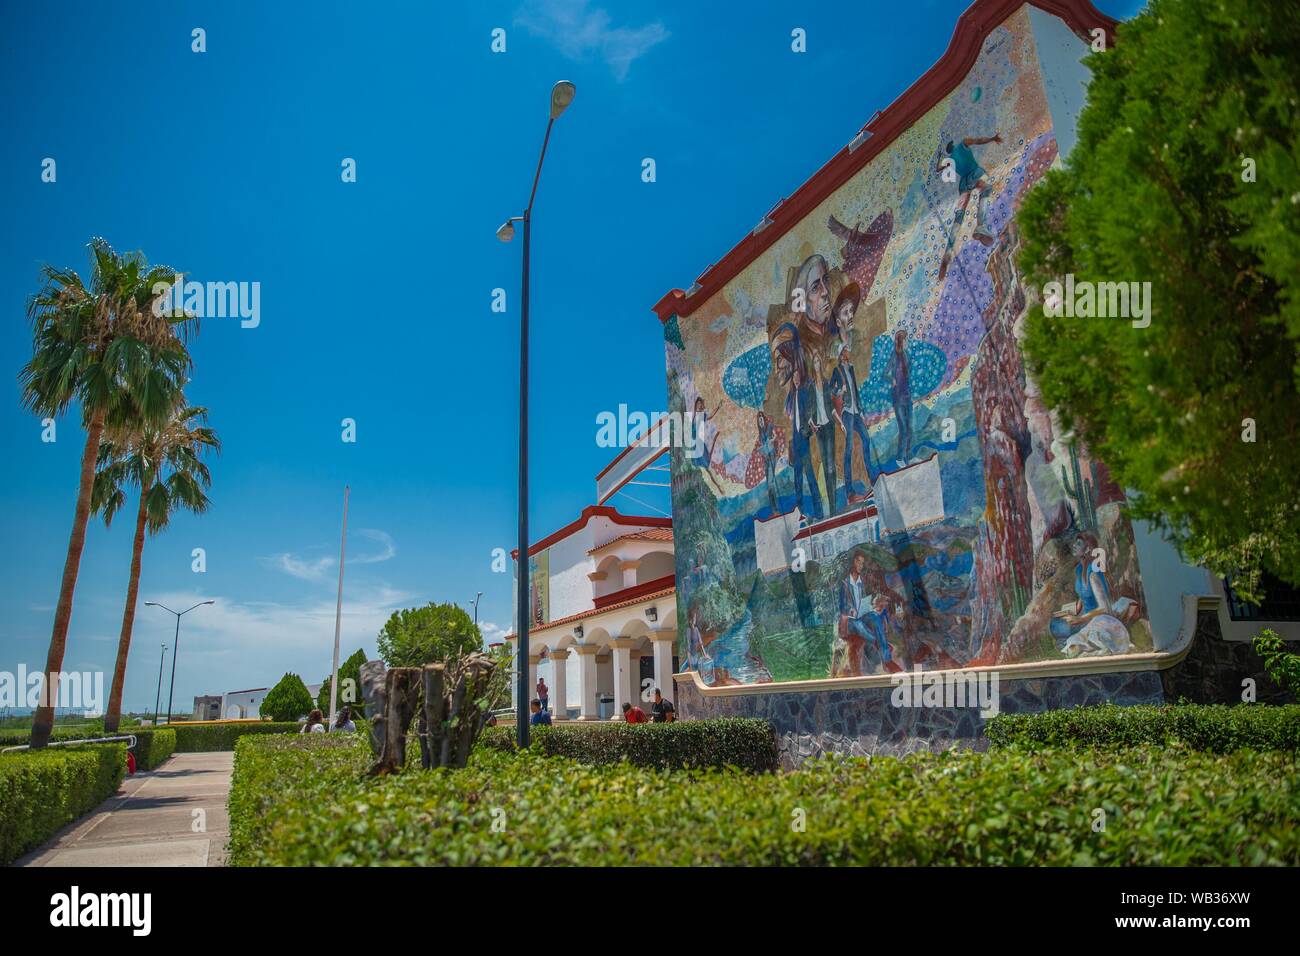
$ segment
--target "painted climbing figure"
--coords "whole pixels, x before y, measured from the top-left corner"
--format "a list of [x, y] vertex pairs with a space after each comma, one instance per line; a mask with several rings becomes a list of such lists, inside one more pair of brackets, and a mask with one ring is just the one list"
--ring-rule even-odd
[[938, 275], [939, 282], [943, 282], [952, 257], [955, 242], [972, 195], [976, 196], [976, 222], [972, 237], [986, 247], [992, 245], [994, 239], [985, 222], [986, 201], [991, 190], [988, 174], [975, 158], [972, 147], [1002, 142], [999, 132], [987, 137], [968, 137], [959, 141], [948, 141], [936, 169], [947, 182], [955, 175], [960, 196]]

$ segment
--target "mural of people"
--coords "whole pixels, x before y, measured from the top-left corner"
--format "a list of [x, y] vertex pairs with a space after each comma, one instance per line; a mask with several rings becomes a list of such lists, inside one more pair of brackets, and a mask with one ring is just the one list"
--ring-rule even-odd
[[853, 554], [849, 572], [840, 583], [838, 596], [839, 618], [839, 637], [847, 644], [849, 676], [860, 676], [877, 671], [877, 666], [892, 661], [892, 653], [886, 635], [889, 619], [891, 601], [882, 589], [874, 589], [866, 573], [868, 555], [857, 549]]
[[1078, 532], [1072, 542], [1071, 553], [1076, 560], [1074, 588], [1077, 600], [1054, 614], [1050, 624], [1050, 632], [1062, 645], [1063, 652], [1068, 656], [1090, 656], [1127, 653], [1132, 647], [1127, 626], [1139, 617], [1139, 605], [1129, 597], [1112, 597], [1106, 574], [1095, 557], [1098, 546], [1096, 536], [1087, 532]]
[[[790, 389], [785, 405], [785, 410], [791, 426], [790, 463], [793, 470], [796, 501], [801, 512], [819, 520], [823, 515], [817, 481], [812, 468], [810, 440], [814, 432], [812, 409], [812, 390], [804, 379], [804, 371], [801, 363], [796, 363], [791, 369]], [[811, 499], [811, 508], [805, 507], [804, 488], [806, 481]]]
[[722, 490], [711, 470], [719, 435], [717, 427], [713, 421], [720, 407], [714, 409], [712, 415], [707, 412], [703, 397], [696, 397], [692, 419], [695, 442], [691, 445], [687, 459], [688, 463], [699, 467], [721, 494]]
[[[799, 316], [798, 335], [799, 345], [806, 363], [811, 355], [825, 354], [830, 339], [838, 337], [838, 330], [832, 310], [832, 300], [830, 284], [830, 272], [824, 257], [818, 253], [806, 258], [797, 271], [791, 297], [793, 309]], [[802, 311], [797, 307], [802, 304]]]
[[835, 457], [835, 423], [832, 417], [834, 401], [829, 382], [823, 374], [821, 353], [813, 353], [813, 375], [809, 383], [813, 398], [813, 421], [825, 483], [825, 490], [828, 503], [828, 515], [835, 514], [837, 489]]
[[912, 397], [910, 381], [910, 364], [907, 354], [907, 334], [902, 328], [894, 334], [894, 345], [886, 372], [886, 377], [890, 384], [891, 396], [898, 429], [898, 439], [896, 456], [898, 467], [905, 467], [910, 458], [912, 443]]
[[839, 332], [839, 347], [852, 349], [852, 339], [854, 328], [853, 323], [861, 298], [861, 290], [857, 283], [849, 282], [837, 295], [833, 309], [833, 313]]
[[757, 451], [763, 458], [766, 477], [766, 488], [772, 516], [780, 513], [778, 502], [779, 497], [776, 479], [776, 441], [775, 428], [761, 409], [757, 414], [758, 444]]
[[850, 359], [849, 348], [843, 347], [840, 351], [838, 363], [832, 377], [831, 387], [836, 409], [835, 415], [845, 435], [844, 468], [846, 503], [853, 503], [866, 497], [855, 492], [852, 479], [852, 457], [855, 434], [860, 440], [863, 466], [869, 483], [874, 481], [879, 469], [874, 465], [870, 439], [862, 410], [857, 377]]
[[952, 228], [938, 274], [938, 281], [943, 282], [952, 257], [954, 245], [972, 195], [976, 195], [976, 223], [972, 238], [987, 246], [992, 245], [994, 238], [988, 231], [985, 221], [986, 200], [990, 192], [990, 188], [987, 171], [976, 160], [971, 147], [1002, 142], [999, 133], [995, 132], [992, 136], [982, 138], [968, 137], [959, 142], [949, 141], [944, 148], [945, 156], [941, 158], [936, 170], [941, 173], [950, 159], [956, 176], [960, 196], [955, 214]]
[[[1017, 271], [1015, 209], [1057, 156], [1053, 119], [1035, 56], [1036, 33], [1023, 7], [989, 36], [967, 78], [923, 120], [902, 131], [825, 199], [684, 316], [665, 318], [665, 344], [671, 405], [691, 410], [704, 395], [709, 442], [693, 462], [674, 457], [673, 506], [681, 531], [678, 596], [682, 611], [696, 606], [714, 684], [803, 680], [910, 668], [941, 669], [1133, 653], [1154, 647], [1132, 526], [1123, 513], [1123, 493], [1104, 484], [1104, 466], [1081, 449], [1066, 451], [1024, 365], [1020, 345], [1028, 299]], [[956, 212], [957, 227], [945, 232], [933, 220], [945, 200]], [[696, 541], [706, 543], [710, 574], [692, 573]], [[961, 283], [936, 282], [960, 251]], [[791, 571], [794, 548], [802, 547], [810, 575]], [[784, 498], [787, 462], [794, 473], [793, 498]], [[801, 521], [778, 519], [780, 507], [801, 511]], [[1104, 547], [1109, 567], [1091, 561], [1095, 547]], [[741, 434], [750, 447], [741, 453], [729, 439]], [[973, 202], [972, 228], [961, 229]]]

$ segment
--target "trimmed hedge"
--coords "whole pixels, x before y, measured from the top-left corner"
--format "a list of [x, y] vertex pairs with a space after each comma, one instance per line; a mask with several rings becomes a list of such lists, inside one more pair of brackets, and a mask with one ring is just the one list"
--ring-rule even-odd
[[176, 751], [176, 731], [170, 728], [130, 730], [137, 737], [137, 744], [135, 751], [137, 771], [146, 771], [156, 769]]
[[250, 735], [297, 733], [301, 725], [295, 721], [288, 722], [226, 723], [200, 724], [192, 726], [181, 724], [170, 725], [176, 736], [175, 750], [179, 753], [227, 751], [234, 750], [236, 742], [240, 737]]
[[[666, 771], [627, 764], [595, 766], [568, 759], [479, 748], [465, 770], [413, 771], [382, 778], [365, 777], [370, 751], [361, 739], [320, 736], [243, 739], [238, 744], [230, 799], [231, 861], [234, 865], [1036, 865], [1294, 865], [1300, 863], [1300, 780], [1294, 754], [1276, 752], [1216, 754], [1148, 747], [1091, 751], [1016, 751], [922, 753], [899, 758], [820, 759], [792, 772], [751, 775], [729, 770]], [[1093, 831], [1096, 809], [1105, 811], [1105, 829]]]
[[0, 755], [0, 865], [5, 865], [42, 844], [62, 828], [92, 810], [117, 790], [125, 774], [126, 760], [124, 743], [99, 746], [73, 747]]
[[[733, 767], [746, 772], [765, 772], [777, 769], [779, 756], [774, 730], [767, 721], [754, 718], [718, 718], [667, 723], [636, 725], [616, 722], [530, 727], [530, 749], [547, 756], [565, 757], [596, 765], [615, 764], [625, 760], [635, 766], [668, 769]], [[516, 749], [514, 726], [497, 726], [484, 729], [478, 745], [490, 749], [512, 751]]]
[[1032, 714], [1000, 714], [986, 723], [985, 734], [994, 748], [1083, 748], [1099, 746], [1177, 745], [1212, 753], [1226, 753], [1238, 750], [1273, 750], [1293, 752], [1300, 748], [1300, 705], [1241, 704], [1236, 706], [1183, 704], [1168, 706], [1117, 706], [1109, 704]]

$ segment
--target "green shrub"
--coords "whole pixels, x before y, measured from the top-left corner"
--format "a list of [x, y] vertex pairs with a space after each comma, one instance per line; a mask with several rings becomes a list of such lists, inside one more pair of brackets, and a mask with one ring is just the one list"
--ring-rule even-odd
[[176, 736], [175, 749], [176, 753], [199, 752], [232, 751], [238, 738], [252, 734], [273, 734], [298, 733], [301, 725], [297, 721], [265, 722], [240, 722], [205, 724], [190, 726], [176, 724], [171, 727]]
[[159, 729], [140, 729], [129, 731], [137, 737], [137, 744], [134, 752], [136, 757], [137, 771], [154, 770], [176, 751], [176, 733], [175, 729], [161, 728]]
[[[613, 764], [626, 760], [635, 766], [680, 769], [688, 767], [731, 767], [750, 772], [774, 771], [778, 764], [778, 751], [774, 731], [768, 721], [752, 718], [718, 718], [669, 723], [635, 725], [618, 722], [530, 727], [531, 748], [544, 755], [566, 757], [595, 765]], [[515, 750], [515, 732], [514, 726], [497, 726], [484, 729], [479, 746], [500, 750]]]
[[1262, 658], [1266, 674], [1275, 684], [1300, 696], [1300, 655], [1290, 651], [1287, 645], [1276, 631], [1265, 628], [1253, 640], [1253, 649]]
[[5, 865], [42, 844], [62, 828], [87, 813], [116, 791], [126, 772], [125, 744], [67, 747], [0, 755], [0, 865]]
[[1295, 751], [1300, 748], [1300, 705], [1209, 705], [1185, 704], [1170, 706], [1140, 706], [1124, 707], [1109, 705], [1049, 711], [1035, 714], [1000, 714], [985, 724], [985, 734], [995, 749], [1017, 746], [1037, 749], [1180, 744], [1192, 749], [1221, 754], [1241, 749]]
[[[361, 739], [321, 736], [244, 739], [237, 746], [230, 802], [231, 862], [236, 865], [845, 865], [1252, 865], [1300, 863], [1300, 782], [1295, 755], [1280, 752], [1216, 754], [1149, 747], [1090, 751], [991, 751], [811, 761], [795, 772], [752, 775], [730, 770], [669, 771], [623, 764], [596, 766], [562, 758], [478, 749], [465, 770], [414, 771], [383, 778], [364, 776], [370, 753]], [[1100, 833], [1092, 828], [1095, 808], [1105, 810], [1107, 825]]]
[[307, 715], [314, 706], [311, 696], [300, 676], [288, 671], [274, 687], [270, 689], [259, 706], [259, 715], [276, 722], [294, 721]]

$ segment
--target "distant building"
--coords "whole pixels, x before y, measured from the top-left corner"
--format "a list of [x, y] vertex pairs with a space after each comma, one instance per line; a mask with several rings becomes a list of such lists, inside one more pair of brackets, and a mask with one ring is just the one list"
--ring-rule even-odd
[[221, 716], [226, 719], [239, 719], [256, 718], [260, 716], [260, 706], [269, 691], [268, 687], [257, 688], [230, 692], [224, 695], [221, 700]]
[[218, 695], [194, 696], [193, 719], [197, 721], [221, 719], [223, 697]]

